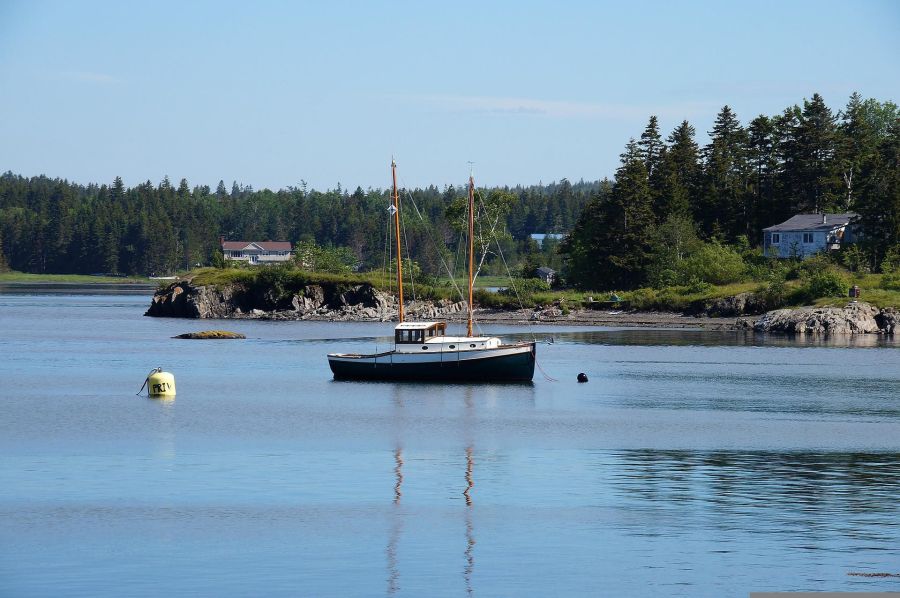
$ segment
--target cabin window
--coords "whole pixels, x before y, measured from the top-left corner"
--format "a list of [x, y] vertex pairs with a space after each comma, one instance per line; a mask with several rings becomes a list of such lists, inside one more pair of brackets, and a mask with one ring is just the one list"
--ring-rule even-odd
[[772, 245], [776, 245], [780, 244], [780, 233], [772, 233], [771, 236], [771, 243]]
[[395, 330], [395, 342], [400, 343], [421, 343], [425, 341], [425, 330]]
[[803, 233], [803, 243], [806, 244], [812, 244], [813, 242], [813, 233]]

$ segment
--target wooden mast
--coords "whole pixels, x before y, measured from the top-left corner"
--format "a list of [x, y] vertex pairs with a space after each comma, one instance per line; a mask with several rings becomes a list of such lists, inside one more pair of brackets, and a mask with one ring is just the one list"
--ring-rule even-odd
[[396, 164], [392, 157], [392, 168], [393, 190], [392, 204], [393, 210], [395, 235], [396, 239], [397, 271], [397, 278], [399, 299], [398, 318], [400, 324], [404, 321], [403, 300], [402, 271], [401, 241], [400, 236], [400, 226], [399, 222], [400, 212], [400, 203], [397, 185], [396, 168]]
[[474, 260], [474, 181], [471, 171], [470, 174], [468, 196], [468, 278], [468, 304], [467, 337], [473, 337], [473, 282]]

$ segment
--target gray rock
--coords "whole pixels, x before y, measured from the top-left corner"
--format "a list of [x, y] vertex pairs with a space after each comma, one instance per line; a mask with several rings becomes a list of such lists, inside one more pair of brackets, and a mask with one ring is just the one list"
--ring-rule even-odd
[[[248, 289], [245, 285], [237, 283], [223, 286], [195, 286], [189, 281], [180, 281], [156, 292], [145, 315], [149, 316], [212, 319], [234, 318], [247, 319], [300, 320], [306, 319], [327, 320], [372, 320], [389, 321], [397, 317], [397, 301], [395, 297], [376, 289], [367, 283], [348, 287], [336, 284], [308, 285], [296, 292], [276, 298], [269, 289]], [[405, 312], [416, 319], [437, 319], [467, 311], [467, 305], [465, 301], [455, 302], [445, 299], [437, 301], [412, 301]]]
[[842, 308], [837, 307], [786, 309], [770, 311], [755, 321], [753, 329], [760, 332], [768, 332], [794, 334], [854, 334], [877, 333], [882, 332], [875, 317], [879, 315], [879, 310], [868, 303], [859, 302], [849, 304]]

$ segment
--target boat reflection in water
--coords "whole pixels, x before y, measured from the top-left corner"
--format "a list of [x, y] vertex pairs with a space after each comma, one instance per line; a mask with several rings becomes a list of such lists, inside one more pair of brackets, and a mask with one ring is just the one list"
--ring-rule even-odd
[[[404, 518], [401, 505], [404, 461], [402, 448], [398, 447], [394, 451], [394, 493], [393, 498], [391, 524], [388, 536], [388, 543], [385, 551], [387, 564], [387, 595], [396, 595], [400, 589], [400, 574], [398, 560], [398, 547], [403, 531]], [[470, 445], [466, 450], [465, 488], [462, 492], [465, 500], [465, 541], [463, 575], [466, 594], [473, 595], [472, 578], [475, 563], [474, 552], [476, 542], [474, 534], [472, 491], [474, 487], [473, 469], [474, 465], [474, 448]]]
[[403, 476], [402, 472], [403, 460], [402, 448], [398, 447], [394, 450], [395, 469], [394, 467], [395, 479], [392, 520], [386, 552], [388, 573], [388, 595], [395, 595], [399, 589], [399, 571], [397, 561], [397, 546], [402, 532], [403, 524], [402, 514], [399, 512], [402, 493]]
[[[466, 387], [463, 393], [467, 434], [465, 454], [465, 467], [463, 478], [465, 484], [461, 492], [465, 502], [464, 512], [465, 544], [463, 555], [463, 577], [466, 595], [473, 595], [472, 578], [475, 564], [474, 553], [476, 542], [474, 532], [473, 512], [474, 468], [475, 463], [474, 452], [474, 443], [471, 437], [472, 422], [474, 406], [472, 387]], [[404, 452], [401, 441], [402, 431], [398, 429], [396, 445], [393, 454], [393, 497], [391, 507], [391, 522], [388, 534], [388, 542], [385, 550], [387, 570], [387, 594], [393, 596], [401, 590], [398, 548], [404, 530], [404, 513], [402, 504], [404, 476], [403, 472], [404, 460]], [[401, 388], [397, 387], [394, 394], [395, 421], [402, 421], [403, 401], [401, 395]]]
[[466, 538], [464, 576], [466, 592], [470, 596], [473, 592], [471, 581], [472, 573], [474, 569], [474, 549], [475, 543], [472, 516], [472, 500], [470, 492], [474, 487], [474, 483], [472, 475], [473, 466], [474, 462], [473, 457], [473, 450], [470, 445], [466, 450], [467, 464], [465, 477], [467, 485], [464, 493], [466, 504], [465, 518]]

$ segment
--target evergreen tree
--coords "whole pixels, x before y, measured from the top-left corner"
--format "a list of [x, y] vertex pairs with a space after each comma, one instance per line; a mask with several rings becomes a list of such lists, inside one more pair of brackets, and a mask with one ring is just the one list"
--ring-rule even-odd
[[655, 115], [650, 117], [649, 121], [637, 144], [637, 154], [644, 163], [648, 178], [653, 176], [655, 170], [658, 169], [662, 161], [662, 156], [665, 146], [662, 141], [659, 131], [658, 120]]
[[110, 188], [109, 193], [110, 200], [114, 202], [119, 202], [123, 200], [125, 196], [125, 189], [123, 181], [120, 176], [116, 176], [112, 185]]
[[734, 112], [726, 105], [720, 111], [710, 132], [711, 142], [704, 149], [705, 182], [702, 194], [700, 219], [707, 234], [713, 236], [722, 235], [729, 240], [733, 240], [739, 235], [749, 232], [750, 213], [747, 189], [746, 132], [741, 126]]
[[799, 143], [797, 137], [801, 113], [799, 106], [794, 105], [784, 110], [782, 114], [773, 119], [774, 132], [773, 137], [777, 165], [776, 180], [776, 193], [779, 199], [778, 205], [780, 212], [784, 217], [797, 214], [804, 210], [799, 173]]
[[656, 199], [656, 212], [660, 221], [666, 220], [669, 216], [690, 216], [692, 212], [699, 211], [697, 204], [697, 191], [700, 175], [699, 148], [694, 140], [695, 130], [685, 119], [668, 137], [669, 149], [665, 152], [661, 171], [663, 184], [662, 188]]
[[651, 195], [645, 161], [636, 142], [632, 138], [627, 146], [608, 199], [598, 195], [585, 207], [572, 233], [562, 245], [561, 250], [569, 256], [567, 264], [570, 279], [579, 286], [598, 289], [633, 288], [644, 282], [651, 252], [650, 241], [654, 227]]
[[798, 170], [799, 190], [802, 210], [818, 213], [833, 209], [839, 205], [840, 179], [835, 158], [837, 143], [836, 119], [819, 94], [814, 94], [811, 100], [805, 102], [799, 121], [796, 135], [797, 145], [796, 166]]
[[752, 170], [750, 186], [753, 200], [753, 238], [757, 237], [761, 229], [783, 220], [783, 216], [775, 202], [775, 188], [777, 169], [777, 161], [775, 149], [775, 126], [773, 120], [764, 115], [760, 115], [752, 121], [748, 127], [747, 154], [749, 166]]
[[877, 268], [889, 249], [900, 245], [900, 119], [897, 119], [877, 146], [876, 150], [864, 163], [861, 169], [861, 188], [856, 202], [857, 210], [860, 216], [859, 222], [863, 231], [863, 241], [870, 251], [873, 269]]

